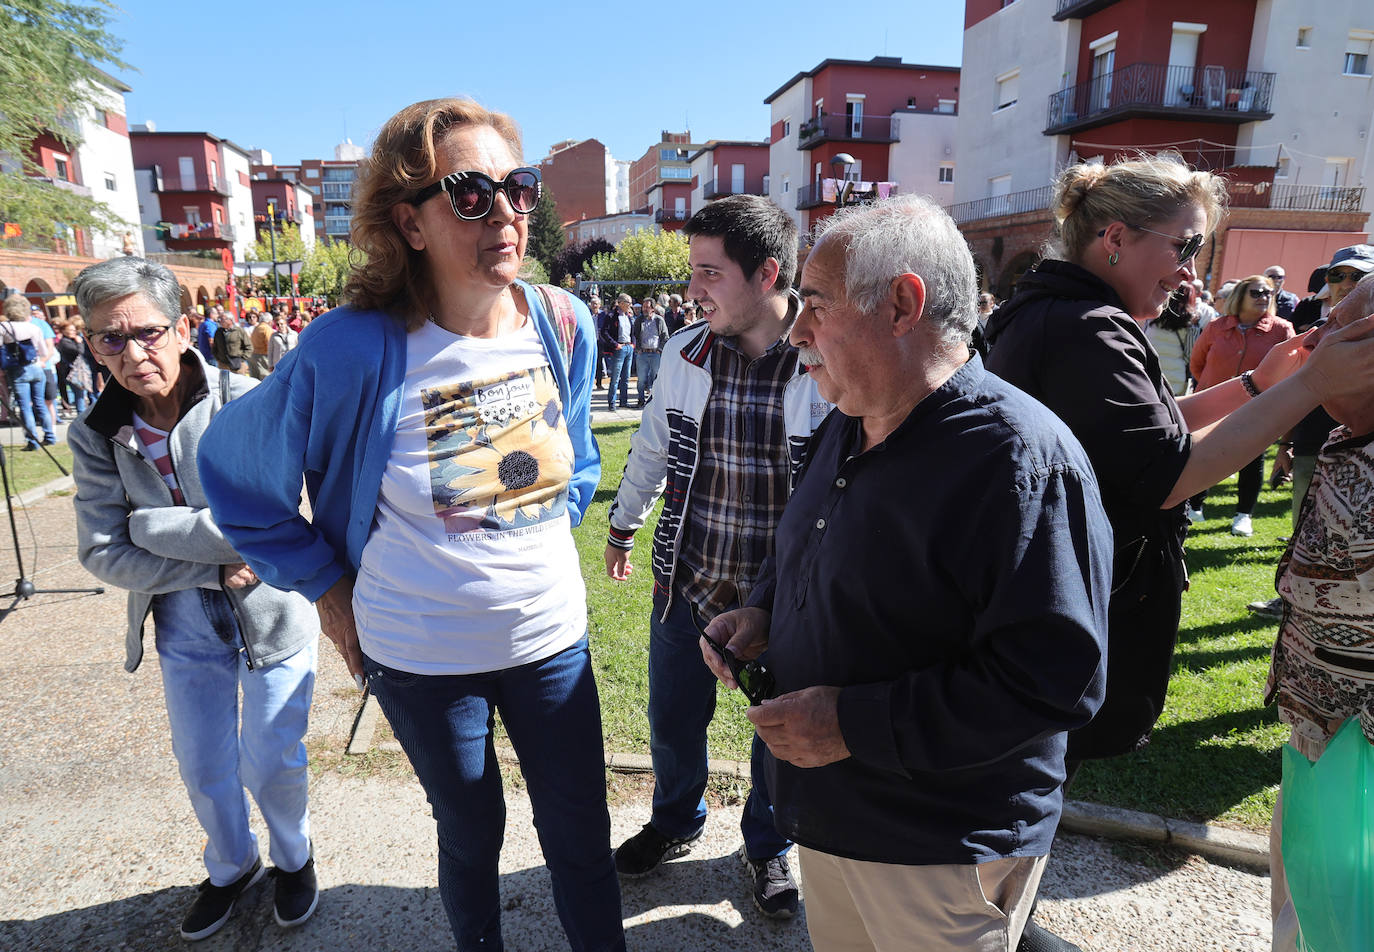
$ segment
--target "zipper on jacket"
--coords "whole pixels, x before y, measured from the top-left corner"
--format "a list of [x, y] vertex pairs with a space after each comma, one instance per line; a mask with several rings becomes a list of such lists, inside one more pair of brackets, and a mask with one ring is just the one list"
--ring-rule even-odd
[[255, 663], [244, 624], [235, 600], [228, 587], [221, 583], [221, 588], [230, 606], [242, 645], [240, 652], [244, 657], [245, 664], [249, 671], [255, 670]]

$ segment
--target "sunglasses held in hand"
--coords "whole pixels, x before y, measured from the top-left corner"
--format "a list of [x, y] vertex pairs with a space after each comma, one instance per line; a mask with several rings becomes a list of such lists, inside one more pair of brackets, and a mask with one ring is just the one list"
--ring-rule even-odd
[[741, 661], [731, 649], [716, 642], [706, 633], [700, 624], [695, 624], [702, 637], [721, 658], [742, 692], [749, 701], [751, 706], [756, 706], [773, 695], [776, 688], [775, 680], [768, 668], [757, 659], [746, 662]]

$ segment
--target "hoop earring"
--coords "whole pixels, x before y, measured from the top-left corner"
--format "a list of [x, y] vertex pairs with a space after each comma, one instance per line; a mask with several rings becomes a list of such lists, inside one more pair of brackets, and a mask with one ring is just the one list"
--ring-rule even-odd
[[1119, 259], [1119, 253], [1114, 252], [1109, 256], [1108, 261], [1110, 266], [1114, 266], [1118, 263]]

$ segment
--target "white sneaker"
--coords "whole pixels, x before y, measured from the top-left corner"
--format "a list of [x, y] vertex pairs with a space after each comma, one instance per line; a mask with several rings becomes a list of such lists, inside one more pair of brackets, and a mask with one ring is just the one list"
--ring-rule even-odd
[[1185, 514], [1187, 519], [1192, 523], [1196, 524], [1202, 522], [1204, 518], [1203, 513], [1201, 509], [1195, 509], [1189, 504], [1185, 504]]
[[1253, 529], [1251, 516], [1243, 513], [1237, 513], [1233, 518], [1231, 528], [1231, 533], [1237, 536], [1248, 537], [1253, 536]]

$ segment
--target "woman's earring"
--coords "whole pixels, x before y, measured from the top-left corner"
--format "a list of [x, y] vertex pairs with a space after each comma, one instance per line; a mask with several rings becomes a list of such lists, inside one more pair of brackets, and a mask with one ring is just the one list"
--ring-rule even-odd
[[1114, 266], [1118, 263], [1119, 259], [1119, 252], [1114, 252], [1109, 256], [1108, 261], [1110, 266]]

